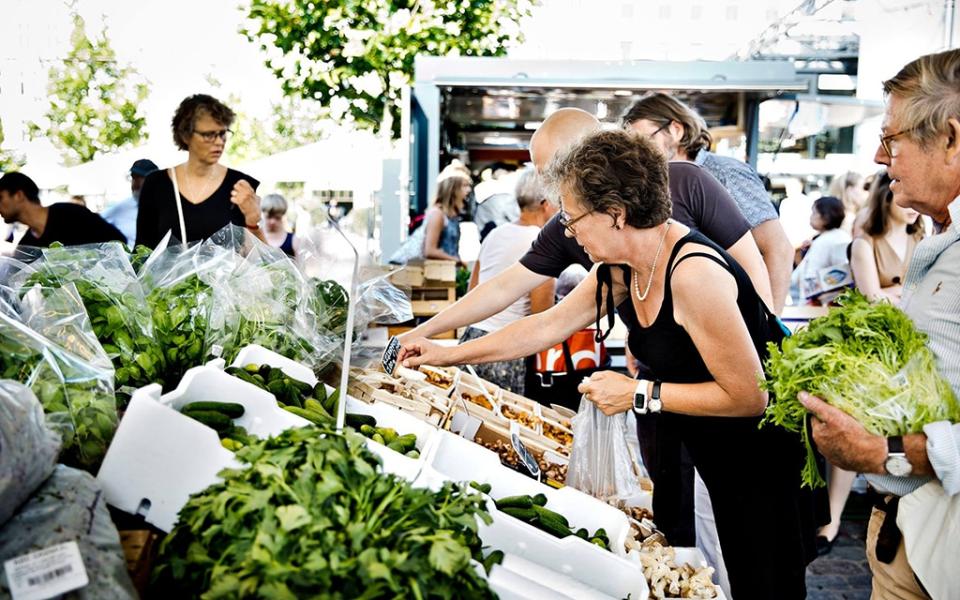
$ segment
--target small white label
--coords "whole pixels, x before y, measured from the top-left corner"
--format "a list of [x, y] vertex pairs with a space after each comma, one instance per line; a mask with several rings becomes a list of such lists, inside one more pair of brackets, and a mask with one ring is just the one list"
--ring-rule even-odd
[[218, 358], [222, 357], [223, 351], [223, 346], [218, 344], [212, 344], [210, 353], [213, 357]]
[[77, 543], [70, 541], [27, 554], [5, 561], [4, 567], [13, 600], [45, 600], [87, 585], [89, 581]]

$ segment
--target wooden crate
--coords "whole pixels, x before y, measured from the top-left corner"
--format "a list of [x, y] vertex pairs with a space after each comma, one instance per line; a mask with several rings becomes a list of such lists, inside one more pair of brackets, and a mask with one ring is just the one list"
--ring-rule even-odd
[[415, 316], [434, 316], [444, 309], [453, 304], [456, 300], [456, 291], [455, 287], [437, 287], [431, 288], [424, 287], [412, 289], [412, 311]]
[[426, 259], [423, 265], [423, 276], [425, 280], [435, 282], [449, 282], [456, 283], [457, 266], [455, 261], [449, 260]]
[[424, 270], [422, 266], [416, 265], [406, 265], [401, 267], [390, 275], [390, 282], [397, 286], [413, 288], [424, 286]]
[[119, 532], [128, 572], [142, 598], [145, 595], [158, 545], [159, 537], [156, 533], [150, 530], [123, 530]]

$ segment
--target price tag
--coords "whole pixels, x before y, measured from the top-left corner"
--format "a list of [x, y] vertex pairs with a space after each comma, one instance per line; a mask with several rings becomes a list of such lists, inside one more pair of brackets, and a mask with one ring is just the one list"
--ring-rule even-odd
[[401, 346], [398, 339], [396, 337], [392, 337], [389, 341], [385, 349], [381, 359], [381, 363], [385, 373], [392, 375], [396, 369], [397, 363], [397, 359]]
[[70, 541], [7, 560], [4, 564], [7, 579], [13, 600], [46, 600], [87, 585], [89, 581], [77, 543]]
[[521, 463], [530, 476], [539, 481], [541, 476], [541, 471], [538, 462], [521, 441], [519, 433], [519, 424], [515, 422], [511, 422], [510, 429], [510, 437], [512, 445], [519, 458]]

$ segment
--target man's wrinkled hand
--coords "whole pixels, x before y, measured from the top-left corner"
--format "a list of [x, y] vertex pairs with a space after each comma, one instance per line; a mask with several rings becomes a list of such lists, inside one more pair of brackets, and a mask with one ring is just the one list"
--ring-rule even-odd
[[887, 443], [884, 437], [867, 432], [861, 424], [852, 417], [820, 399], [802, 391], [797, 398], [811, 414], [811, 430], [818, 449], [831, 464], [846, 470], [865, 473], [885, 474], [884, 464], [887, 456]]

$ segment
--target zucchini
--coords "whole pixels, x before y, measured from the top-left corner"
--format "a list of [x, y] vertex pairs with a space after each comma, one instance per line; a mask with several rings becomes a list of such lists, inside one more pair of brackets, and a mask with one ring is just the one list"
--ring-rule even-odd
[[376, 418], [370, 415], [363, 414], [347, 413], [345, 420], [346, 425], [364, 433], [362, 427], [367, 426], [372, 428], [376, 428], [377, 424]]
[[505, 507], [500, 510], [504, 513], [527, 523], [532, 524], [537, 518], [537, 513], [531, 508]]
[[515, 496], [507, 496], [495, 501], [495, 504], [498, 509], [502, 510], [509, 508], [531, 509], [534, 505], [532, 498], [527, 495], [517, 495]]
[[326, 425], [330, 424], [330, 419], [323, 417], [317, 413], [309, 410], [292, 406], [283, 406], [284, 410], [301, 417], [317, 425]]
[[193, 402], [186, 405], [180, 411], [182, 412], [209, 411], [220, 412], [230, 418], [237, 418], [243, 416], [245, 411], [244, 406], [238, 403], [224, 402], [203, 401], [201, 402]]
[[312, 393], [313, 397], [321, 402], [321, 403], [325, 401], [327, 397], [326, 386], [322, 381], [318, 381], [318, 382], [313, 388]]
[[547, 509], [539, 505], [534, 504], [533, 508], [541, 519], [546, 518], [563, 524], [563, 526], [569, 529], [569, 521], [562, 515], [549, 509]]
[[201, 411], [200, 410], [184, 412], [183, 414], [219, 432], [225, 431], [233, 426], [233, 422], [231, 418], [222, 413], [214, 411]]
[[543, 493], [538, 493], [532, 499], [534, 504], [538, 506], [544, 507], [547, 502], [547, 498]]
[[330, 395], [326, 397], [325, 401], [323, 403], [324, 407], [331, 413], [336, 413], [339, 399], [339, 389], [335, 389]]
[[324, 408], [321, 403], [312, 398], [308, 398], [304, 404], [304, 408], [311, 411], [315, 412], [320, 415], [329, 419], [333, 420], [335, 417], [327, 412]]
[[534, 508], [534, 512], [537, 516], [536, 520], [533, 524], [544, 531], [559, 538], [565, 538], [574, 534], [567, 525], [561, 520], [555, 517], [563, 517], [557, 513], [547, 514], [542, 514]]

